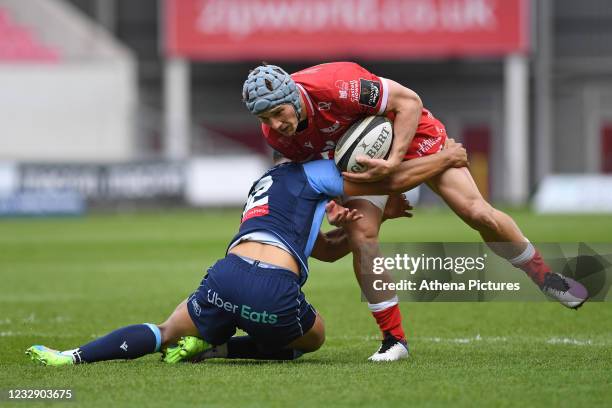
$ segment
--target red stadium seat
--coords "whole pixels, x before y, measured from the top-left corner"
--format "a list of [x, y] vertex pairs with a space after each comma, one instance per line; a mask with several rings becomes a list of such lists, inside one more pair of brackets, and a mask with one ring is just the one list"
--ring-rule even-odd
[[48, 63], [57, 62], [60, 58], [60, 54], [59, 50], [44, 44], [38, 37], [35, 31], [28, 28], [13, 21], [7, 10], [0, 8], [0, 63], [13, 62], [41, 62]]

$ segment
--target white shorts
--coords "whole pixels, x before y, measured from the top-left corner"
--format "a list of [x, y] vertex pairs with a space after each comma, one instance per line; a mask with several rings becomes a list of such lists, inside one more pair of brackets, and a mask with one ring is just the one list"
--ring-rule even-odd
[[346, 196], [342, 196], [342, 202], [345, 203], [351, 201], [360, 199], [368, 201], [378, 208], [383, 212], [386, 205], [388, 199], [388, 195], [380, 195], [358, 196], [348, 196], [344, 195]]

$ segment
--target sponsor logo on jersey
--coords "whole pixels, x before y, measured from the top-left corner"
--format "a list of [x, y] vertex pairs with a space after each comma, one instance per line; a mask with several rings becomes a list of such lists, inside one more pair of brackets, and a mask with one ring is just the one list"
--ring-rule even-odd
[[332, 102], [319, 102], [317, 105], [319, 111], [326, 111], [331, 109]]
[[191, 301], [192, 306], [195, 314], [197, 315], [195, 316], [200, 316], [201, 312], [201, 308], [196, 299], [194, 297]]
[[417, 148], [416, 153], [417, 155], [422, 156], [440, 141], [441, 137], [442, 136], [437, 136], [439, 137], [431, 137], [424, 140], [418, 144], [418, 150]]
[[124, 341], [120, 346], [121, 349], [126, 352], [128, 351], [128, 345], [126, 341]]
[[335, 83], [336, 88], [338, 88], [339, 92], [339, 98], [342, 99], [348, 99], [349, 83], [343, 80], [337, 80]]
[[341, 126], [339, 122], [338, 121], [334, 121], [336, 122], [331, 126], [326, 128], [318, 129], [322, 132], [328, 134], [332, 133], [338, 130]]
[[269, 214], [269, 208], [268, 204], [269, 200], [267, 193], [273, 183], [272, 176], [268, 175], [263, 177], [254, 183], [252, 187], [244, 207], [241, 224], [251, 218], [262, 216]]
[[309, 141], [308, 141], [304, 143], [303, 146], [310, 149], [313, 149], [313, 144]]
[[215, 291], [210, 288], [207, 292], [207, 301], [211, 304], [219, 308], [231, 313], [240, 315], [244, 319], [259, 323], [276, 324], [278, 317], [276, 314], [272, 314], [267, 311], [256, 311], [251, 307], [247, 305], [238, 305], [228, 301], [226, 301]]
[[375, 108], [380, 98], [381, 90], [381, 86], [380, 82], [369, 80], [364, 79], [360, 79], [360, 83], [359, 104], [364, 105]]
[[245, 213], [243, 217], [241, 222], [244, 222], [252, 218], [262, 216], [269, 214], [269, 208], [268, 204], [264, 204], [266, 205], [257, 206], [250, 209], [246, 212]]
[[351, 102], [358, 102], [360, 98], [360, 85], [358, 80], [351, 80], [349, 83], [349, 90], [350, 98]]
[[324, 143], [327, 144], [322, 148], [322, 152], [324, 152], [329, 151], [334, 149], [336, 145], [336, 142], [332, 140], [328, 140]]

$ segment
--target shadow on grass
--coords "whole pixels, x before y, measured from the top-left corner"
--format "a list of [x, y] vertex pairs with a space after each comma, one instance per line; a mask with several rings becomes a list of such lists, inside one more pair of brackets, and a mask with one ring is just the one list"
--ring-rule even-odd
[[324, 359], [308, 359], [286, 360], [260, 360], [238, 359], [218, 359], [210, 360], [194, 363], [184, 363], [180, 365], [204, 365], [202, 364], [209, 365], [236, 366], [257, 366], [280, 365], [326, 365], [335, 364], [339, 363]]

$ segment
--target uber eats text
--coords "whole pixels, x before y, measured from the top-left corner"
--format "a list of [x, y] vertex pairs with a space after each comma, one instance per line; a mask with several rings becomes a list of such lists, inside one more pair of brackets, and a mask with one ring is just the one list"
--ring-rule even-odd
[[210, 289], [207, 292], [207, 301], [217, 307], [225, 310], [234, 314], [239, 314], [244, 319], [258, 323], [277, 324], [278, 316], [267, 311], [257, 311], [247, 305], [240, 305], [234, 304], [221, 298], [218, 293]]

